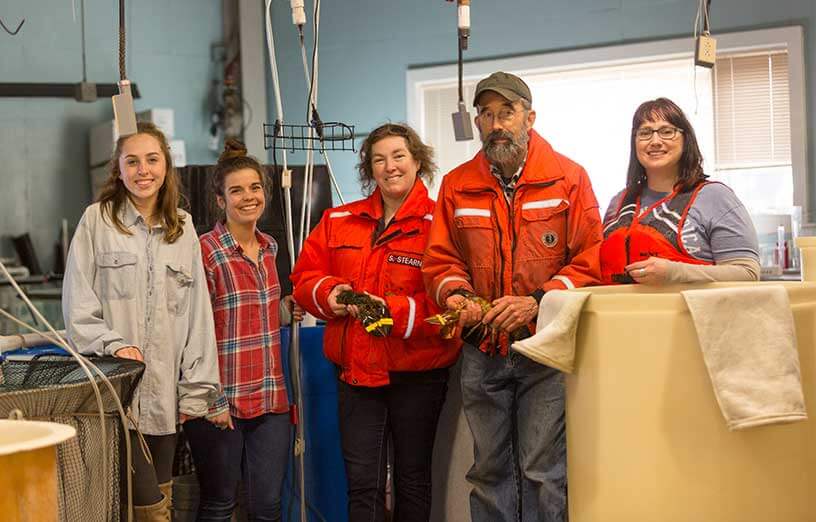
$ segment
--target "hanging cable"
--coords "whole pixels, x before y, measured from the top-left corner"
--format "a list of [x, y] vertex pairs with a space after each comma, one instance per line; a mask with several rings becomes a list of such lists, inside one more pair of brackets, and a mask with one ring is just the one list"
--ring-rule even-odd
[[5, 24], [1, 18], [0, 19], [0, 25], [9, 35], [14, 36], [18, 34], [25, 21], [24, 17], [20, 22], [17, 27], [14, 31], [10, 30]]
[[[306, 522], [307, 518], [305, 499], [305, 435], [303, 425], [303, 406], [300, 364], [300, 346], [299, 323], [293, 322], [290, 327], [290, 368], [295, 412], [293, 416], [296, 421], [295, 430], [294, 453], [298, 464], [300, 481], [301, 521]], [[276, 136], [283, 125], [284, 119], [278, 71], [275, 53], [274, 40], [271, 17], [271, 6], [272, 0], [266, 0], [265, 12], [267, 47], [275, 97], [277, 116], [275, 130]], [[294, 267], [296, 256], [293, 227], [291, 196], [291, 173], [288, 167], [286, 151], [284, 148], [283, 157], [282, 186], [284, 190], [286, 231], [289, 250], [290, 266]]]
[[125, 0], [119, 0], [119, 65], [120, 81], [127, 80], [126, 73], [125, 49], [126, 45], [125, 18]]
[[468, 46], [468, 39], [470, 35], [470, 0], [458, 0], [457, 17], [457, 38], [458, 58], [457, 62], [458, 78], [458, 111], [451, 114], [454, 131], [454, 136], [456, 141], [468, 141], [474, 139], [472, 124], [472, 120], [468, 112], [467, 107], [464, 101], [463, 86], [463, 52]]
[[119, 89], [119, 94], [112, 97], [114, 116], [117, 132], [120, 137], [136, 134], [138, 130], [137, 127], [135, 113], [131, 91], [131, 84], [126, 75], [126, 66], [125, 51], [126, 47], [125, 18], [125, 0], [119, 0], [119, 28], [118, 32], [119, 42], [119, 67], [120, 79], [118, 83]]

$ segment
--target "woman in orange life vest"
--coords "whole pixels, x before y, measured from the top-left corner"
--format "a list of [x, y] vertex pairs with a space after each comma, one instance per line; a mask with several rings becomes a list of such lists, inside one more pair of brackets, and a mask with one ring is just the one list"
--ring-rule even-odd
[[[388, 439], [392, 440], [395, 500], [393, 520], [397, 522], [424, 522], [430, 519], [431, 495], [431, 460], [438, 419], [447, 391], [448, 369], [458, 357], [460, 341], [440, 339], [439, 328], [423, 321], [440, 310], [425, 292], [420, 265], [429, 234], [434, 203], [429, 197], [423, 178], [430, 181], [436, 168], [432, 149], [421, 141], [417, 133], [405, 125], [385, 124], [372, 131], [361, 145], [359, 175], [363, 191], [370, 194], [367, 198], [328, 210], [307, 239], [291, 274], [295, 300], [312, 314], [327, 321], [324, 339], [324, 354], [337, 366], [339, 425], [348, 483], [348, 520], [385, 522], [385, 483]], [[386, 304], [394, 324], [386, 337], [372, 336], [356, 318], [359, 308], [337, 302], [343, 290], [369, 293], [373, 298]]]
[[659, 98], [640, 105], [633, 116], [630, 157], [626, 188], [613, 198], [608, 207], [604, 220], [604, 241], [600, 250], [603, 284], [627, 283], [664, 284], [717, 281], [758, 281], [759, 271], [757, 236], [748, 212], [731, 189], [722, 183], [708, 181], [702, 169], [702, 159], [693, 129], [682, 110], [669, 99]]

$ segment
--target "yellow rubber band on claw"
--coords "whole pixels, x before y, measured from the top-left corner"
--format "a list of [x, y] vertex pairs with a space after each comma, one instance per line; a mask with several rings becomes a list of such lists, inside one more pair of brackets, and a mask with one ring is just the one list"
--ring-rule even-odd
[[370, 333], [381, 326], [392, 326], [394, 323], [392, 318], [383, 318], [370, 324], [365, 327], [366, 332]]

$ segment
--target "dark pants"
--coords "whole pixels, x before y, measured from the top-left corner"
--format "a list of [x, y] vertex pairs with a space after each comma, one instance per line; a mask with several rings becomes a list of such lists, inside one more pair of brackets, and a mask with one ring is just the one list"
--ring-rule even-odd
[[281, 490], [290, 449], [291, 426], [288, 414], [266, 414], [252, 419], [232, 418], [235, 428], [222, 430], [205, 419], [193, 419], [182, 425], [190, 444], [200, 488], [200, 501], [197, 521], [229, 521], [237, 502], [239, 480], [243, 482], [243, 488], [246, 492], [248, 518], [252, 521], [281, 521]]
[[143, 436], [152, 457], [152, 465], [147, 459], [135, 431], [131, 430], [129, 434], [130, 438], [133, 473], [133, 506], [148, 506], [158, 502], [163, 498], [158, 486], [171, 480], [176, 444], [176, 434], [157, 436], [147, 435]]
[[392, 383], [386, 386], [373, 388], [353, 386], [338, 380], [339, 422], [342, 448], [348, 482], [349, 522], [381, 522], [385, 520], [385, 486], [389, 435], [393, 444], [394, 502], [393, 522], [425, 522], [429, 520], [431, 504], [431, 469], [433, 448], [438, 420], [447, 391], [448, 369], [441, 369], [424, 372], [406, 372], [392, 373]]

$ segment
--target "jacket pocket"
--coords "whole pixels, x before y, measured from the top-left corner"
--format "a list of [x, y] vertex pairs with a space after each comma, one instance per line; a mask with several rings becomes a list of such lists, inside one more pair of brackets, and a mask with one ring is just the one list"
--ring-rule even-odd
[[[472, 268], [491, 268], [495, 265], [494, 261], [495, 245], [493, 220], [489, 216], [477, 215], [467, 215], [463, 214], [454, 216], [454, 222], [457, 229], [457, 234], [461, 242], [461, 246], [464, 250], [464, 258]], [[481, 212], [489, 213], [488, 209]]]
[[170, 314], [177, 316], [184, 315], [188, 310], [191, 290], [194, 282], [190, 269], [182, 265], [167, 263], [166, 268], [166, 275], [165, 288], [167, 304], [167, 308]]
[[522, 226], [519, 235], [525, 250], [520, 253], [519, 260], [530, 260], [546, 258], [565, 258], [567, 249], [567, 218], [569, 205], [568, 201], [561, 199], [548, 199], [537, 201], [529, 201], [524, 203], [521, 210], [522, 220]]
[[363, 251], [365, 241], [370, 240], [370, 237], [365, 237], [358, 231], [346, 231], [335, 231], [329, 238], [328, 244], [330, 252], [330, 256], [329, 263], [332, 268], [329, 274], [355, 281], [359, 278], [363, 261]]
[[108, 300], [122, 300], [134, 298], [136, 289], [136, 266], [138, 259], [137, 255], [130, 252], [121, 251], [117, 252], [106, 252], [98, 253], [95, 258], [100, 285], [101, 298]]

